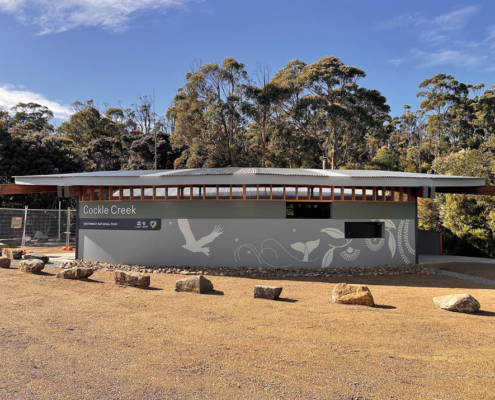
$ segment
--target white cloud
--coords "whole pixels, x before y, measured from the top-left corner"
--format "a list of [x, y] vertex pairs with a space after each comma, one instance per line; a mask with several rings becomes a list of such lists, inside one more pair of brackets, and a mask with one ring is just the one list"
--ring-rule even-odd
[[388, 63], [390, 63], [397, 67], [398, 66], [399, 66], [406, 61], [406, 58], [400, 58], [396, 59], [392, 59], [388, 60]]
[[417, 26], [428, 21], [422, 17], [419, 13], [406, 14], [397, 16], [387, 21], [378, 24], [378, 28], [383, 29], [393, 29], [405, 26]]
[[477, 55], [455, 50], [442, 50], [435, 52], [427, 52], [419, 50], [413, 50], [411, 53], [411, 58], [421, 60], [420, 67], [430, 67], [446, 65], [453, 65], [459, 67], [474, 67], [479, 65], [488, 58], [484, 55]]
[[0, 85], [0, 108], [10, 109], [19, 103], [36, 103], [49, 108], [54, 114], [55, 118], [65, 119], [73, 112], [70, 106], [59, 103], [59, 102], [46, 99], [43, 94], [36, 93], [10, 85]]
[[201, 1], [199, 0], [0, 0], [0, 12], [13, 14], [22, 24], [38, 26], [41, 30], [39, 34], [57, 33], [81, 27], [95, 27], [115, 31], [125, 30], [130, 20], [141, 14], [149, 12], [164, 12], [173, 7], [181, 7], [192, 1]]
[[441, 15], [433, 19], [432, 25], [437, 28], [444, 31], [449, 31], [456, 30], [460, 29], [466, 25], [469, 18], [479, 11], [479, 7], [475, 6], [471, 6], [469, 7], [461, 8]]
[[406, 61], [419, 63], [420, 68], [434, 67], [448, 65], [467, 68], [486, 68], [488, 61], [495, 57], [495, 26], [488, 27], [485, 38], [472, 40], [467, 26], [472, 16], [481, 10], [476, 5], [457, 9], [428, 19], [419, 14], [409, 14], [397, 17], [389, 21], [384, 25], [391, 29], [398, 29], [407, 26], [412, 27], [406, 31], [412, 33], [416, 40], [411, 47], [409, 54], [400, 58], [389, 60], [392, 65], [398, 66]]

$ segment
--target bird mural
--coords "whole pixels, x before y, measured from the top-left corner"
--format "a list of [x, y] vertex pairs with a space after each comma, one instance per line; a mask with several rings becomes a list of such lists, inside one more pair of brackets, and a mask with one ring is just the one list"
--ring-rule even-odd
[[223, 233], [223, 229], [220, 225], [216, 225], [212, 232], [209, 235], [205, 236], [198, 240], [196, 240], [191, 230], [189, 222], [187, 219], [178, 219], [178, 225], [186, 241], [186, 244], [181, 246], [184, 248], [193, 253], [201, 252], [209, 257], [209, 247], [203, 247], [208, 244], [212, 242], [219, 236]]

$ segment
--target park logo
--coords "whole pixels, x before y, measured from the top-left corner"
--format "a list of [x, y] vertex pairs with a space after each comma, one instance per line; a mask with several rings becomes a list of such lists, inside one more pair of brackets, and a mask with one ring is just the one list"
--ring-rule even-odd
[[156, 228], [157, 224], [157, 221], [153, 220], [151, 222], [150, 220], [150, 225], [152, 229]]

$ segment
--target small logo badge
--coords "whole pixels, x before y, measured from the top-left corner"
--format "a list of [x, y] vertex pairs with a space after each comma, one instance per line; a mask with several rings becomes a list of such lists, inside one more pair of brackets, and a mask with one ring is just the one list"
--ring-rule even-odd
[[152, 220], [151, 222], [150, 220], [150, 225], [153, 230], [157, 225], [157, 221]]

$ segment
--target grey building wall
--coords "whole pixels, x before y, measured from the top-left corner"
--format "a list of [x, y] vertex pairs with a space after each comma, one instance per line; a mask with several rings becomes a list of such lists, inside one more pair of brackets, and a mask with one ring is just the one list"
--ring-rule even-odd
[[[341, 203], [334, 203], [333, 219], [285, 219], [285, 202], [195, 202], [97, 202], [80, 203], [80, 228], [88, 221], [92, 222], [92, 229], [80, 229], [78, 239], [79, 257], [86, 260], [147, 265], [241, 266], [306, 267], [334, 267], [414, 263], [416, 247], [415, 233], [416, 221], [409, 213], [410, 204], [398, 204], [403, 207], [404, 215], [398, 218], [387, 218], [387, 216], [397, 216], [397, 208], [377, 208], [370, 204], [355, 203], [350, 207], [340, 207]], [[346, 239], [344, 233], [345, 221], [373, 221], [382, 221], [382, 239]], [[350, 218], [341, 218], [346, 215]]]
[[332, 218], [337, 219], [359, 219], [363, 218], [388, 219], [416, 219], [415, 203], [385, 202], [370, 202], [366, 203], [360, 202], [336, 202], [332, 204], [333, 210]]
[[225, 219], [285, 219], [285, 202], [279, 201], [232, 201], [167, 201], [121, 202], [80, 202], [80, 218], [92, 218], [96, 217], [109, 218], [175, 218], [208, 219], [220, 218]]

